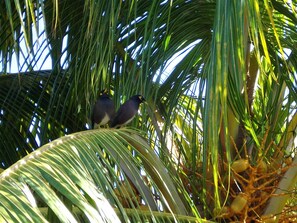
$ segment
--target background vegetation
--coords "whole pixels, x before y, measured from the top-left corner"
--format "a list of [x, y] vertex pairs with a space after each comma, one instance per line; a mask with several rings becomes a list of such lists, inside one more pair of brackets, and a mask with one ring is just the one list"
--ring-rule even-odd
[[[95, 0], [5, 0], [0, 2], [0, 158], [2, 169], [6, 169], [0, 176], [0, 220], [8, 222], [118, 222], [170, 221], [187, 222], [210, 220], [217, 222], [242, 221], [292, 221], [296, 220], [296, 183], [297, 179], [296, 150], [294, 143], [297, 120], [296, 110], [297, 24], [296, 1], [278, 0], [227, 0], [223, 1], [199, 0], [150, 1], [116, 0], [103, 1]], [[117, 107], [133, 94], [141, 93], [148, 101], [141, 106], [139, 115], [128, 128], [89, 130], [91, 110], [99, 90], [108, 88]]]

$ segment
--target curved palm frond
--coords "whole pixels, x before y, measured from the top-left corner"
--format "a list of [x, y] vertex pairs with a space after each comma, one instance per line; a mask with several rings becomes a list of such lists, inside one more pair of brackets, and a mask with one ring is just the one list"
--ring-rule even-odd
[[[295, 130], [296, 98], [296, 23], [296, 1], [268, 0], [263, 2], [251, 1], [206, 1], [202, 0], [150, 1], [141, 0], [135, 1], [88, 1], [76, 0], [44, 1], [27, 0], [23, 1], [2, 1], [0, 12], [1, 38], [0, 45], [2, 73], [0, 77], [0, 139], [1, 143], [0, 156], [2, 165], [5, 169], [38, 147], [67, 134], [88, 129], [90, 111], [99, 89], [109, 88], [117, 107], [134, 93], [142, 93], [149, 103], [141, 108], [139, 117], [131, 124], [146, 132], [150, 147], [155, 149], [166, 167], [174, 172], [176, 183], [182, 181], [190, 198], [202, 215], [210, 219], [217, 217], [225, 204], [228, 209], [236, 195], [246, 189], [244, 182], [241, 186], [229, 180], [232, 173], [231, 164], [241, 158], [248, 159], [250, 167], [244, 174], [249, 174], [263, 161], [267, 164], [277, 163], [277, 168], [281, 169], [285, 156], [294, 156], [296, 149], [289, 142], [293, 141]], [[245, 220], [246, 215], [241, 213], [223, 217], [230, 220]], [[173, 57], [182, 53], [181, 60], [168, 69]], [[254, 220], [261, 216], [251, 207], [249, 212]], [[9, 66], [16, 66], [17, 74], [9, 74]], [[50, 57], [50, 70], [44, 71]], [[249, 196], [258, 199], [256, 191]], [[163, 190], [163, 197], [171, 195]]]
[[[192, 220], [191, 217], [182, 216], [192, 212], [191, 207], [187, 206], [182, 193], [177, 192], [184, 189], [174, 182], [155, 153], [148, 145], [145, 140], [129, 129], [113, 130], [101, 129], [81, 132], [63, 137], [43, 146], [22, 159], [8, 169], [1, 173], [0, 183], [1, 203], [1, 217], [7, 221], [42, 222], [56, 218], [63, 222], [75, 222], [77, 218], [74, 214], [87, 219], [91, 222], [113, 222], [120, 221], [113, 208], [117, 210], [120, 218], [126, 221], [133, 219], [140, 222], [149, 217], [142, 214], [141, 206], [150, 211], [150, 218], [155, 221], [162, 220], [162, 214], [154, 215], [157, 211], [166, 210], [172, 213], [171, 217], [164, 213], [165, 218]], [[42, 215], [40, 211], [40, 204], [42, 208], [48, 207], [47, 215]], [[124, 209], [129, 207], [139, 211], [127, 214]], [[18, 211], [22, 213], [15, 215]]]

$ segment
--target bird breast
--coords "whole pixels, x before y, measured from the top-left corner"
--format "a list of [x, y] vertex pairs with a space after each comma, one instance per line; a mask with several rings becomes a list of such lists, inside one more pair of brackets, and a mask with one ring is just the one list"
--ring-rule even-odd
[[109, 122], [110, 118], [108, 114], [105, 112], [105, 114], [103, 118], [100, 123], [94, 123], [94, 129], [100, 128], [98, 127], [104, 125], [105, 125]]

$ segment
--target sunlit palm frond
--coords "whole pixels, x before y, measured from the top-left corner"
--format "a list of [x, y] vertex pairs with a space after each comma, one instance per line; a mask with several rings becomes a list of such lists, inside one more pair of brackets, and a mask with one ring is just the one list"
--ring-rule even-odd
[[[141, 206], [151, 213], [151, 219], [155, 220], [162, 219], [162, 215], [155, 216], [156, 211], [167, 210], [173, 215], [169, 218], [178, 218], [175, 214], [184, 215], [191, 213], [191, 208], [182, 201], [186, 197], [177, 190], [178, 186], [172, 179], [173, 175], [169, 174], [153, 150], [151, 150], [145, 140], [129, 129], [113, 130], [102, 129], [83, 132], [63, 137], [43, 146], [22, 159], [2, 173], [0, 181], [1, 193], [2, 218], [8, 221], [37, 222], [42, 222], [53, 217], [59, 219], [63, 222], [67, 221], [74, 222], [77, 217], [75, 213], [91, 222], [114, 222], [119, 220], [114, 211], [116, 210], [120, 218], [128, 222], [127, 218], [142, 221], [149, 216], [142, 215]], [[135, 208], [135, 213], [125, 212], [125, 208]], [[46, 215], [43, 210], [45, 207], [49, 209]], [[191, 220], [191, 216], [184, 219]], [[165, 213], [165, 218], [170, 217]], [[15, 216], [19, 209], [20, 213]]]
[[[276, 164], [281, 171], [285, 156], [293, 157], [296, 150], [292, 144], [295, 138], [296, 120], [296, 38], [296, 1], [272, 0], [262, 1], [204, 1], [192, 0], [160, 1], [156, 0], [122, 1], [82, 1], [78, 0], [42, 1], [27, 0], [23, 1], [2, 1], [0, 21], [1, 28], [0, 39], [1, 64], [0, 89], [0, 148], [1, 165], [6, 168], [40, 146], [66, 134], [88, 129], [89, 116], [98, 91], [104, 88], [109, 89], [117, 107], [133, 94], [141, 92], [147, 100], [147, 104], [141, 106], [138, 117], [130, 124], [145, 132], [150, 146], [175, 177], [175, 183], [184, 185], [186, 195], [180, 200], [194, 202], [201, 214], [209, 219], [218, 216], [222, 206], [229, 207], [237, 193], [243, 191], [242, 187], [229, 182], [232, 171], [231, 166], [233, 162], [241, 159], [248, 160], [249, 169], [245, 174], [262, 162]], [[228, 220], [244, 220], [245, 214], [233, 214]], [[250, 207], [250, 215], [257, 220], [261, 214]], [[16, 67], [16, 73], [9, 73], [9, 66]], [[172, 58], [181, 54], [180, 58], [170, 65]], [[273, 208], [274, 214], [283, 210], [280, 204], [278, 211]], [[165, 189], [163, 197], [171, 195]]]

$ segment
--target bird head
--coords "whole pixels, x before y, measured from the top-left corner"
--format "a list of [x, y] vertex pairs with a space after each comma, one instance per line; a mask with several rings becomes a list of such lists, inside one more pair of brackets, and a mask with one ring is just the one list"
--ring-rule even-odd
[[106, 89], [104, 89], [100, 91], [98, 97], [101, 98], [109, 98], [109, 91]]
[[141, 95], [135, 95], [131, 97], [134, 99], [132, 100], [136, 100], [136, 101], [140, 103], [138, 104], [145, 102], [146, 101], [144, 97]]
[[104, 89], [99, 92], [99, 96], [101, 96], [105, 94], [108, 94], [108, 90], [106, 89]]

